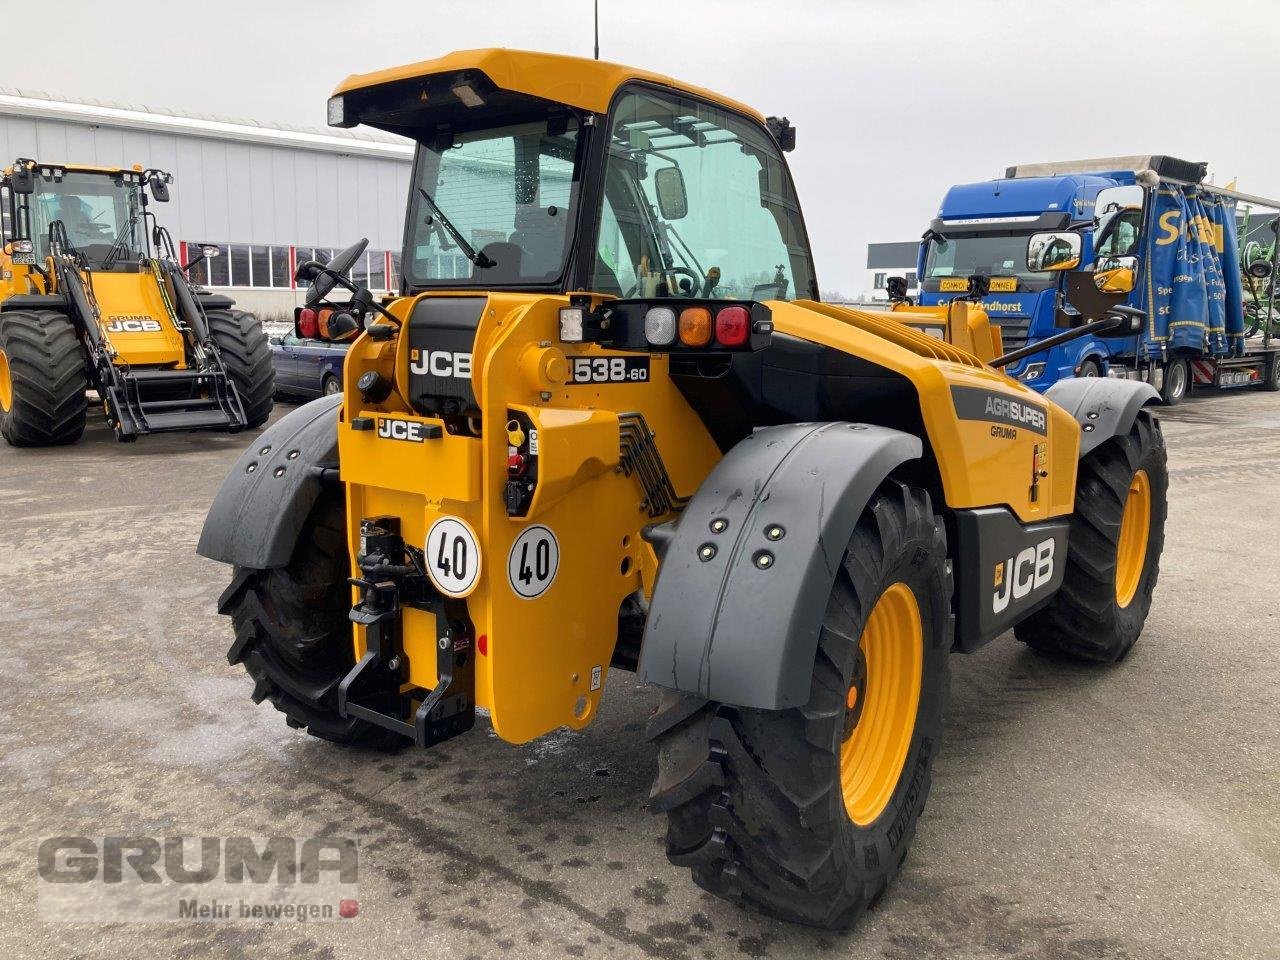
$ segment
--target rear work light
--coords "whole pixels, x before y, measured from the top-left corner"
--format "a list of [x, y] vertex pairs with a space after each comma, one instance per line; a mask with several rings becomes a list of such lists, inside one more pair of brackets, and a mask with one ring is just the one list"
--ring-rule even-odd
[[624, 299], [608, 300], [575, 293], [570, 305], [559, 309], [560, 341], [567, 343], [592, 343], [618, 350], [679, 354], [690, 352], [713, 353], [756, 351], [768, 346], [773, 330], [770, 308], [756, 301], [689, 298]]

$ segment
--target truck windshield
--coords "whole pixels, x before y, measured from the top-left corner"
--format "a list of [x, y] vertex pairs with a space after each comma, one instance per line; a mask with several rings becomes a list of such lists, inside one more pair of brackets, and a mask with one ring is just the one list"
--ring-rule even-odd
[[61, 221], [65, 228], [69, 242], [88, 259], [91, 266], [101, 268], [113, 245], [121, 237], [114, 259], [115, 265], [135, 263], [146, 254], [141, 211], [140, 185], [118, 181], [110, 174], [67, 171], [59, 180], [37, 176], [35, 191], [31, 198], [31, 226], [36, 255], [42, 259], [49, 254], [49, 228], [54, 221]]
[[[563, 116], [474, 131], [418, 148], [404, 272], [411, 286], [529, 286], [554, 282], [564, 271], [577, 205], [579, 154], [577, 119]], [[476, 251], [475, 263], [451, 236], [450, 225]], [[433, 210], [424, 193], [436, 204], [443, 218]]]
[[766, 131], [729, 111], [669, 92], [645, 89], [620, 96], [612, 115], [593, 289], [623, 297], [683, 296], [785, 300], [816, 295], [808, 245], [795, 192], [780, 153]]
[[1016, 277], [1026, 280], [1044, 279], [1046, 275], [1028, 270], [1026, 261], [1029, 233], [951, 237], [945, 240], [935, 239], [930, 242], [926, 258], [925, 279], [979, 275], [997, 277]]

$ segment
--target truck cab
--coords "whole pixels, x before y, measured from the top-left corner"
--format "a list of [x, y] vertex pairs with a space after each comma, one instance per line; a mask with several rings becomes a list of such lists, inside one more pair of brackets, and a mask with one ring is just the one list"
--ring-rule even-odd
[[[1029, 266], [1029, 254], [1051, 266], [1054, 249], [1028, 250], [1032, 235], [1053, 231], [1078, 231], [1084, 239], [1080, 265], [1089, 265], [1094, 258], [1092, 244], [1098, 193], [1134, 180], [1131, 172], [1020, 177], [1016, 166], [1002, 179], [950, 187], [919, 248], [920, 305], [942, 306], [968, 291], [968, 278], [977, 274], [990, 279], [990, 292], [980, 304], [1001, 329], [1006, 350], [1015, 349], [1057, 333], [1080, 319], [1066, 294], [1067, 271], [1048, 272]], [[1107, 372], [1108, 343], [1097, 337], [1084, 337], [1013, 364], [1007, 372], [1040, 392], [1067, 376], [1102, 376]]]

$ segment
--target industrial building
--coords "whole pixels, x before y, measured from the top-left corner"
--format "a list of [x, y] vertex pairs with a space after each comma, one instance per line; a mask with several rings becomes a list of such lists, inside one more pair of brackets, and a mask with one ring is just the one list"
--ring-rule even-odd
[[396, 287], [412, 152], [409, 141], [370, 130], [314, 130], [215, 117], [179, 116], [143, 106], [67, 101], [36, 93], [0, 88], [0, 166], [20, 157], [84, 165], [157, 167], [174, 175], [170, 203], [153, 208], [176, 242], [216, 244], [222, 254], [192, 272], [197, 281], [232, 294], [241, 306], [267, 319], [286, 317], [302, 297], [293, 280], [296, 263], [314, 257], [324, 258], [364, 236], [370, 240], [369, 252], [353, 273], [377, 292]]
[[914, 297], [918, 294], [918, 280], [916, 270], [919, 241], [885, 242], [869, 243], [867, 249], [865, 298], [877, 301], [887, 301], [887, 279], [892, 276], [906, 277], [909, 296]]

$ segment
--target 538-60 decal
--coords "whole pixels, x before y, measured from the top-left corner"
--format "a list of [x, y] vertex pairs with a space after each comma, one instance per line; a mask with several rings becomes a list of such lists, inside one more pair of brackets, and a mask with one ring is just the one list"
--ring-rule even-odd
[[650, 377], [650, 358], [646, 356], [640, 357], [576, 357], [571, 360], [571, 383], [576, 384], [605, 383], [647, 382]]

